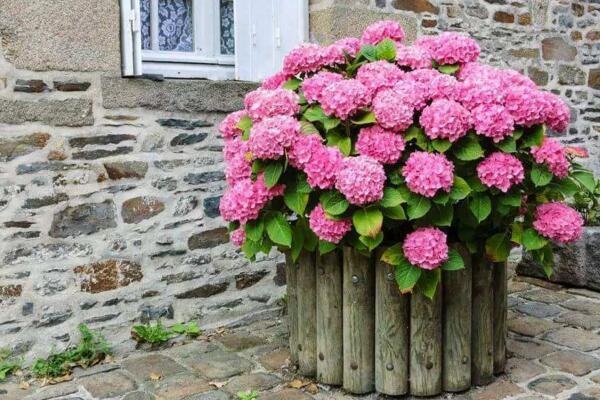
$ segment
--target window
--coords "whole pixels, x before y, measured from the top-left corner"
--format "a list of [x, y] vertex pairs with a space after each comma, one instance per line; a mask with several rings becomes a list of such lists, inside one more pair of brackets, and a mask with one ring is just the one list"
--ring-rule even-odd
[[194, 78], [260, 80], [280, 69], [284, 54], [307, 38], [308, 0], [121, 0], [122, 28], [123, 74], [129, 76], [156, 74], [176, 78]]

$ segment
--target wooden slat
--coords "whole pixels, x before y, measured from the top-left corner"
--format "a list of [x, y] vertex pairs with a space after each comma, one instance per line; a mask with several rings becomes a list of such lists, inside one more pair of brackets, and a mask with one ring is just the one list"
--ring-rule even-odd
[[417, 396], [432, 396], [440, 393], [442, 389], [442, 289], [441, 284], [433, 299], [429, 299], [417, 291], [411, 295], [411, 332], [410, 355], [410, 394]]
[[354, 394], [363, 394], [373, 391], [375, 375], [374, 366], [375, 308], [374, 296], [375, 276], [371, 260], [349, 247], [344, 247], [343, 252], [343, 342], [344, 346], [343, 379], [343, 388]]
[[471, 259], [469, 252], [463, 245], [456, 245], [452, 247], [462, 255], [466, 268], [458, 271], [443, 271], [443, 342], [443, 387], [444, 391], [452, 392], [463, 391], [469, 388], [471, 384], [471, 298], [472, 282]]
[[506, 263], [495, 263], [493, 274], [494, 297], [493, 302], [493, 318], [494, 340], [493, 344], [494, 358], [494, 374], [500, 374], [504, 372], [506, 363], [506, 346], [507, 324], [507, 267]]
[[286, 273], [287, 295], [287, 302], [288, 324], [289, 335], [290, 357], [292, 364], [297, 365], [298, 363], [298, 310], [297, 287], [297, 265], [292, 260], [289, 251], [286, 255]]
[[472, 384], [477, 385], [484, 385], [490, 383], [493, 379], [493, 353], [493, 289], [492, 280], [493, 274], [493, 266], [490, 262], [480, 259], [473, 259], [473, 272], [472, 279], [473, 283], [472, 302]]
[[317, 366], [316, 343], [316, 277], [315, 254], [304, 252], [298, 259], [297, 281], [298, 313], [298, 332], [299, 350], [298, 354], [300, 374], [310, 377], [316, 375]]
[[410, 295], [401, 295], [395, 279], [394, 267], [380, 261], [383, 249], [376, 254], [376, 283], [375, 300], [376, 304], [375, 343], [375, 386], [377, 392], [389, 395], [400, 395], [408, 393], [409, 363], [409, 335], [410, 319], [409, 315], [410, 301]]
[[317, 378], [319, 382], [334, 385], [342, 385], [343, 381], [343, 335], [342, 331], [343, 323], [342, 311], [343, 307], [342, 284], [342, 265], [340, 252], [336, 251], [317, 257], [317, 278], [316, 282], [317, 292]]

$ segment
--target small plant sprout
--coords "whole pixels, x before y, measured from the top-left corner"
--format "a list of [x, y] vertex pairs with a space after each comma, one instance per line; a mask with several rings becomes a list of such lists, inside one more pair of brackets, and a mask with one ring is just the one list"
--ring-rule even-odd
[[258, 392], [254, 390], [252, 391], [249, 390], [245, 392], [239, 392], [237, 395], [239, 400], [254, 400], [258, 399]]
[[194, 338], [202, 334], [202, 331], [196, 322], [192, 321], [187, 324], [181, 323], [176, 324], [171, 327], [171, 331], [176, 334], [183, 335], [187, 336], [191, 338]]
[[10, 350], [1, 348], [0, 351], [0, 382], [3, 382], [8, 376], [13, 374], [17, 371], [21, 369], [22, 363], [22, 359], [14, 357]]
[[140, 343], [149, 343], [155, 345], [167, 342], [169, 340], [174, 336], [174, 333], [163, 326], [161, 321], [159, 320], [154, 324], [149, 323], [141, 325], [135, 325], [132, 330], [131, 334], [134, 340]]

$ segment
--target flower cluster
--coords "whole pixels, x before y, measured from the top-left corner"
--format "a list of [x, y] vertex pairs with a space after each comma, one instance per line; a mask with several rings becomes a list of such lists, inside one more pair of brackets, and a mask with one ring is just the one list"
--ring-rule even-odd
[[[244, 109], [228, 115], [218, 127], [224, 142], [225, 175], [228, 185], [220, 204], [221, 217], [230, 223], [231, 240], [242, 247], [248, 258], [273, 246], [305, 251], [329, 251], [336, 246], [351, 246], [364, 253], [386, 245], [393, 255], [386, 259], [414, 278], [430, 280], [416, 287], [429, 287], [438, 274], [427, 271], [437, 268], [460, 269], [460, 253], [448, 241], [466, 245], [471, 251], [496, 262], [504, 261], [512, 240], [532, 253], [536, 261], [547, 264], [551, 243], [545, 239], [568, 243], [581, 236], [582, 218], [564, 203], [575, 185], [579, 191], [590, 191], [594, 178], [571, 158], [586, 155], [585, 149], [567, 148], [546, 136], [546, 128], [561, 133], [567, 129], [571, 110], [557, 95], [539, 90], [531, 79], [515, 71], [499, 69], [477, 62], [480, 50], [474, 39], [452, 32], [418, 38], [413, 46], [403, 45], [404, 31], [396, 21], [380, 21], [368, 27], [360, 38], [345, 38], [327, 46], [304, 44], [291, 51], [283, 61], [283, 70], [268, 78], [244, 99]], [[426, 270], [411, 274], [409, 268]]]
[[564, 243], [568, 243], [576, 240], [580, 238], [582, 233], [583, 220], [581, 216], [578, 212], [566, 205], [558, 202], [553, 202], [539, 205], [536, 210], [535, 215], [535, 220], [532, 226], [542, 235], [553, 240]]

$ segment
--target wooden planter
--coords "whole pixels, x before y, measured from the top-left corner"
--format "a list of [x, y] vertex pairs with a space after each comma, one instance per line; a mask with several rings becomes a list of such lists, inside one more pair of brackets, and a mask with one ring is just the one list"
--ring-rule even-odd
[[375, 391], [388, 395], [433, 396], [445, 391], [456, 392], [467, 390], [473, 385], [484, 385], [491, 382], [495, 374], [502, 373], [505, 367], [506, 313], [506, 264], [472, 260], [468, 252], [456, 245], [468, 267], [459, 271], [444, 271], [441, 285], [432, 301], [419, 294], [401, 295], [396, 284], [393, 267], [379, 261], [381, 252], [370, 259], [349, 248], [322, 256], [311, 254], [302, 254], [296, 264], [287, 259], [288, 304], [291, 357], [302, 375], [313, 377], [324, 384], [337, 385], [354, 394], [363, 394]]

